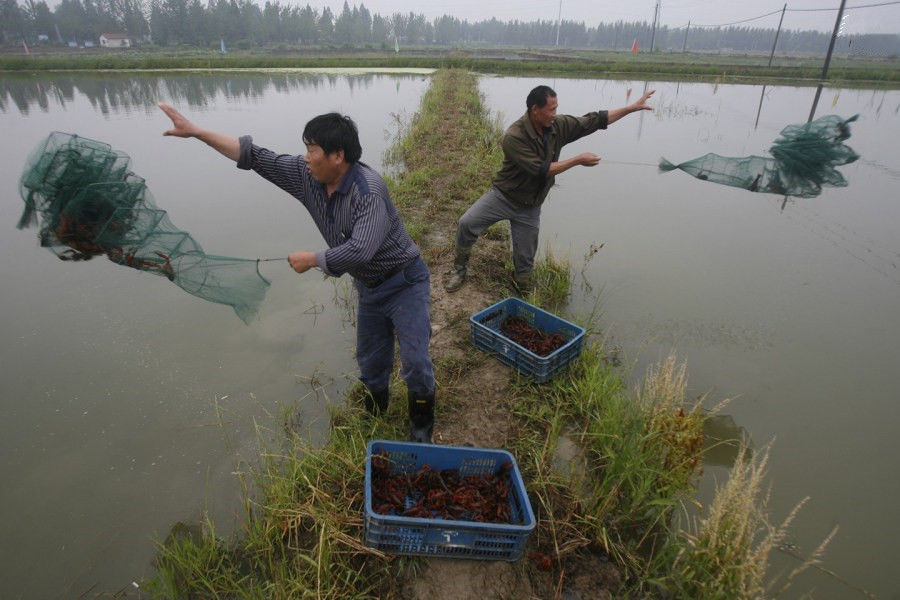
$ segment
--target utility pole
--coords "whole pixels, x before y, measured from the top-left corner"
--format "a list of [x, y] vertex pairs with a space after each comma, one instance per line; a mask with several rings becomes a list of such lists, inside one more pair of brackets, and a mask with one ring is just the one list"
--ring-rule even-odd
[[785, 13], [787, 4], [785, 3], [782, 11], [781, 16], [776, 34], [768, 62], [768, 66], [771, 67], [774, 54], [779, 36], [781, 27], [783, 22], [783, 18]]
[[660, 0], [657, 0], [654, 13], [654, 17], [652, 30], [650, 51], [651, 53], [654, 51], [654, 47], [655, 37], [658, 20], [659, 11], [660, 5]]
[[686, 51], [686, 46], [688, 37], [688, 33], [690, 26], [690, 20], [689, 20], [686, 28], [683, 45], [682, 52], [683, 53], [687, 52]]
[[841, 0], [841, 4], [837, 16], [836, 21], [829, 45], [825, 61], [821, 78], [822, 80], [826, 79], [833, 51], [840, 28], [843, 16], [846, 0]]
[[809, 117], [808, 122], [813, 120], [819, 98], [820, 97], [824, 81], [826, 80], [829, 66], [836, 40], [839, 31], [843, 16], [846, 0], [842, 0], [839, 8], [834, 28], [829, 45], [821, 77], [822, 83], [818, 87], [812, 108]]
[[562, 0], [560, 0], [559, 5], [559, 9], [557, 23], [557, 27], [556, 44], [557, 48], [559, 45], [560, 29], [561, 19], [561, 10]]

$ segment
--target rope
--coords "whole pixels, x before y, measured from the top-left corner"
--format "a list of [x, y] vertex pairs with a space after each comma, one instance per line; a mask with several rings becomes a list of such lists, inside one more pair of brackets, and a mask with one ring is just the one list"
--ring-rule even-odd
[[607, 160], [601, 159], [600, 164], [612, 164], [625, 165], [646, 166], [659, 167], [658, 163], [633, 162], [629, 161], [621, 161]]
[[282, 260], [287, 261], [289, 257], [282, 257], [280, 258], [257, 258], [257, 262], [282, 261]]

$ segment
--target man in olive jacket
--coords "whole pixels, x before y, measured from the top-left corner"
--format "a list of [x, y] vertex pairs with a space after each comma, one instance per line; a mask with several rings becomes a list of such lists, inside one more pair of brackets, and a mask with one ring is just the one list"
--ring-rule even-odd
[[556, 92], [548, 86], [542, 85], [531, 90], [526, 99], [527, 112], [507, 129], [502, 139], [504, 161], [488, 192], [473, 204], [460, 219], [457, 230], [454, 266], [445, 282], [445, 289], [453, 293], [465, 283], [471, 249], [480, 234], [496, 222], [509, 219], [511, 227], [515, 287], [521, 292], [531, 290], [531, 276], [538, 242], [541, 206], [555, 180], [555, 176], [577, 165], [596, 166], [601, 158], [590, 151], [565, 160], [560, 160], [560, 152], [564, 145], [607, 127], [627, 114], [643, 110], [653, 110], [646, 103], [655, 90], [648, 91], [635, 103], [617, 109], [592, 112], [580, 117], [556, 114], [558, 104]]

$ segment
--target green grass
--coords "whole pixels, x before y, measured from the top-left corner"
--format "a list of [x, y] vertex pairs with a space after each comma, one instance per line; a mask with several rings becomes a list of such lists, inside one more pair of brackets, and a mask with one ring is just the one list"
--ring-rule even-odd
[[[685, 406], [683, 373], [672, 358], [648, 373], [642, 392], [629, 391], [619, 370], [606, 364], [602, 346], [590, 343], [565, 377], [556, 378], [549, 386], [525, 386], [516, 411], [534, 429], [521, 442], [520, 452], [529, 453], [535, 441], [546, 440], [546, 449], [532, 463], [536, 468], [528, 473], [537, 483], [537, 493], [546, 512], [555, 516], [551, 522], [564, 524], [553, 538], [567, 537], [562, 545], [589, 545], [606, 552], [628, 571], [632, 581], [638, 581], [647, 573], [655, 545], [670, 539], [666, 535], [673, 513], [689, 500], [693, 481], [698, 473], [703, 420], [696, 408]], [[570, 484], [552, 475], [548, 456], [563, 432], [583, 447], [585, 468]]]
[[[477, 88], [476, 77], [471, 73], [455, 70], [439, 71], [422, 99], [420, 109], [409, 123], [402, 126], [397, 143], [387, 152], [385, 158], [388, 163], [403, 167], [403, 172], [389, 181], [392, 198], [403, 215], [406, 226], [416, 231], [426, 225], [429, 232], [440, 224], [454, 228], [459, 216], [487, 187], [502, 158], [499, 144], [501, 133], [499, 122], [489, 120]], [[453, 239], [449, 229], [444, 237]]]
[[[594, 77], [651, 77], [657, 79], [745, 80], [773, 84], [788, 81], [795, 85], [804, 82], [814, 86], [819, 81], [824, 57], [777, 57], [772, 67], [767, 66], [768, 56], [687, 53], [642, 53], [636, 56], [628, 52], [585, 50], [528, 50], [524, 54], [514, 49], [499, 49], [492, 52], [505, 58], [480, 56], [482, 49], [469, 51], [434, 48], [409, 48], [400, 53], [371, 51], [337, 52], [325, 49], [298, 48], [289, 52], [261, 49], [231, 52], [225, 56], [214, 50], [193, 49], [115, 52], [97, 52], [76, 56], [66, 52], [29, 56], [10, 55], [0, 56], [0, 70], [11, 71], [142, 69], [199, 69], [338, 68], [432, 68], [469, 70], [484, 73]], [[829, 83], [846, 85], [859, 84], [895, 87], [900, 83], [900, 66], [896, 60], [874, 60], [841, 57], [834, 60], [829, 71]]]
[[571, 286], [570, 265], [568, 258], [557, 257], [549, 243], [542, 257], [536, 261], [533, 272], [534, 291], [527, 296], [526, 300], [531, 303], [542, 307], [551, 312], [558, 312], [564, 309], [569, 299]]

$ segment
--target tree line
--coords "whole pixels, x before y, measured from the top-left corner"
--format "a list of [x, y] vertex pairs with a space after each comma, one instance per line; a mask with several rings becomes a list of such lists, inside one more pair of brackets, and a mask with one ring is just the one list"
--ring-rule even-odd
[[[655, 50], [768, 52], [774, 40], [776, 29], [755, 27], [691, 28], [659, 27], [654, 35], [651, 24], [645, 21], [603, 23], [593, 27], [572, 20], [500, 21], [495, 18], [471, 22], [446, 15], [431, 20], [412, 12], [386, 16], [371, 13], [363, 4], [350, 6], [346, 1], [339, 15], [327, 7], [320, 9], [267, 0], [262, 6], [251, 0], [125, 0], [63, 0], [52, 10], [44, 0], [0, 0], [0, 42], [12, 44], [44, 42], [57, 44], [95, 42], [102, 33], [127, 33], [136, 44], [151, 43], [160, 46], [183, 45], [203, 47], [225, 45], [240, 48], [283, 44], [290, 45], [394, 48], [394, 44], [451, 46], [474, 45], [545, 47], [628, 49], [636, 42], [640, 50], [649, 50], [652, 38]], [[847, 54], [868, 54], [884, 57], [900, 56], [900, 35], [862, 35], [837, 45], [836, 52]], [[810, 30], [783, 30], [777, 43], [779, 53], [823, 53], [831, 34]]]

